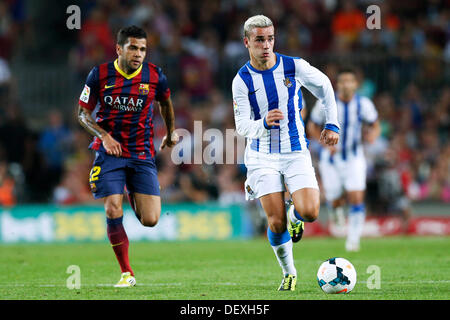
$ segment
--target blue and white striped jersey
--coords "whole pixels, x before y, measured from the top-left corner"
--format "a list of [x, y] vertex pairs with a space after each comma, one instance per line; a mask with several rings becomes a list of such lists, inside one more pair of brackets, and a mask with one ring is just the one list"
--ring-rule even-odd
[[[309, 146], [300, 112], [302, 108], [302, 94], [300, 88], [304, 86], [319, 99], [323, 101], [327, 124], [333, 125], [339, 128], [339, 124], [337, 120], [337, 109], [332, 86], [327, 76], [301, 58], [291, 57], [275, 53], [277, 62], [270, 70], [257, 70], [248, 62], [239, 70], [232, 83], [232, 88], [235, 120], [237, 133], [247, 138], [247, 146], [256, 151], [266, 153], [282, 153], [297, 152], [305, 149]], [[264, 124], [264, 119], [269, 110], [278, 108], [284, 113], [284, 119], [280, 121], [280, 126], [267, 129]]]
[[[347, 103], [345, 103], [336, 97], [338, 112], [338, 119], [341, 124], [341, 129], [339, 142], [336, 146], [336, 152], [331, 158], [328, 149], [324, 148], [321, 151], [321, 160], [331, 160], [331, 161], [337, 157], [345, 161], [351, 157], [363, 155], [362, 142], [362, 126], [363, 122], [372, 124], [378, 119], [378, 113], [373, 103], [369, 98], [355, 94], [351, 100]], [[325, 123], [325, 116], [322, 111], [322, 103], [318, 100], [310, 113], [310, 120], [321, 126]]]

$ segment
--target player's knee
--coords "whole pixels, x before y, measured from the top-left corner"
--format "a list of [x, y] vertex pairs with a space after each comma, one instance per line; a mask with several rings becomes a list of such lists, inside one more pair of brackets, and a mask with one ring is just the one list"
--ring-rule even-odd
[[151, 217], [153, 218], [146, 217], [148, 218], [141, 218], [141, 222], [143, 226], [150, 227], [154, 227], [158, 223], [158, 219], [156, 218]]
[[147, 227], [154, 227], [158, 223], [160, 214], [158, 213], [160, 212], [147, 212], [141, 215], [141, 224]]
[[279, 218], [272, 218], [271, 220], [270, 218], [268, 222], [270, 230], [275, 233], [281, 233], [285, 231], [286, 229], [286, 222]]
[[105, 208], [106, 216], [111, 219], [119, 218], [119, 217], [123, 216], [123, 210], [121, 205], [114, 203], [109, 203], [105, 205]]
[[319, 204], [314, 203], [310, 203], [302, 206], [301, 210], [297, 212], [301, 212], [301, 215], [304, 220], [308, 222], [312, 222], [316, 220], [318, 218], [320, 206], [320, 202]]

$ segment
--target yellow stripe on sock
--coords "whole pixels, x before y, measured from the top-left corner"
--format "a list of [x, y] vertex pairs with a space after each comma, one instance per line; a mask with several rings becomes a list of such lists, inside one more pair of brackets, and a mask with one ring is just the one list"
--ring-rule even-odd
[[114, 247], [122, 244], [125, 242], [121, 242], [117, 244], [113, 244], [110, 246]]

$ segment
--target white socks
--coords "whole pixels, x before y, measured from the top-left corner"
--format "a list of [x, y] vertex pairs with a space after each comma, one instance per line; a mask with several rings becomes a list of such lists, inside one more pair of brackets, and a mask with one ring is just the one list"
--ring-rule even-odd
[[289, 241], [283, 244], [275, 246], [272, 246], [278, 261], [282, 269], [284, 275], [288, 274], [297, 275], [297, 273], [296, 269], [294, 265], [294, 261], [292, 249], [293, 245], [291, 238]]
[[365, 207], [363, 203], [359, 205], [354, 205], [350, 206], [348, 217], [347, 239], [347, 243], [357, 245], [359, 245], [360, 240], [364, 226], [365, 218]]
[[293, 245], [289, 232], [286, 230], [282, 233], [274, 233], [268, 227], [267, 234], [268, 238], [271, 245], [273, 249], [277, 259], [282, 269], [284, 275], [287, 274], [292, 274], [296, 276], [297, 274], [294, 264], [294, 261], [292, 249]]
[[300, 216], [297, 212], [297, 215], [294, 206], [295, 205], [290, 205], [292, 206], [288, 209], [288, 219], [292, 222], [296, 224], [301, 223], [299, 222], [304, 221], [303, 219], [299, 219], [298, 216]]

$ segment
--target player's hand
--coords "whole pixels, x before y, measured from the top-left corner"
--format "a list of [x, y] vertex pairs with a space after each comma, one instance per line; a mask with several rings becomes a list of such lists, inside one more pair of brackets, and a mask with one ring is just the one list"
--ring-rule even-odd
[[170, 148], [174, 146], [179, 140], [179, 138], [178, 134], [174, 131], [172, 133], [167, 135], [163, 137], [161, 145], [159, 149], [160, 151], [166, 147], [166, 146]]
[[333, 146], [337, 144], [339, 140], [339, 134], [331, 130], [325, 129], [323, 129], [321, 133], [319, 141], [323, 144], [327, 146]]
[[268, 126], [279, 126], [280, 124], [276, 122], [276, 121], [284, 119], [284, 117], [282, 111], [279, 109], [273, 109], [268, 112], [265, 118]]
[[325, 147], [329, 150], [330, 154], [330, 155], [334, 155], [336, 153], [337, 149], [335, 145], [334, 146], [330, 146], [328, 145]]
[[112, 155], [118, 157], [122, 156], [122, 149], [120, 143], [115, 140], [110, 134], [106, 134], [102, 139], [102, 143], [108, 155]]

